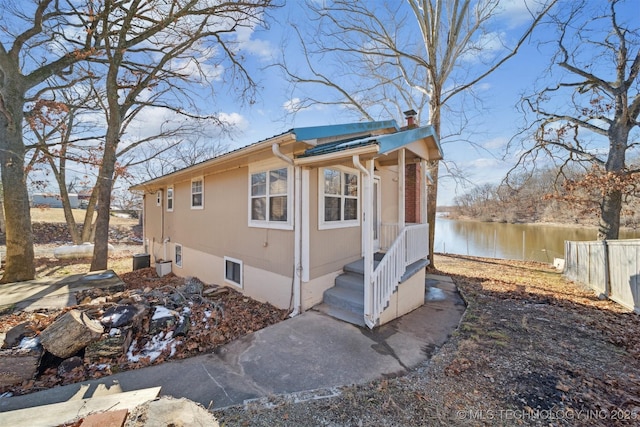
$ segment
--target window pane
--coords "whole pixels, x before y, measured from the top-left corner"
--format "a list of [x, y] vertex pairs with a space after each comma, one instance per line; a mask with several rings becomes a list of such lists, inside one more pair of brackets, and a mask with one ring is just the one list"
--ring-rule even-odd
[[336, 170], [328, 169], [324, 169], [324, 194], [340, 194], [340, 186], [341, 172]]
[[350, 196], [357, 197], [358, 193], [358, 182], [357, 175], [353, 174], [345, 173], [344, 196]]
[[240, 264], [230, 260], [226, 260], [225, 267], [225, 278], [233, 282], [240, 284], [241, 280], [240, 273]]
[[192, 194], [192, 206], [196, 207], [197, 206], [202, 206], [202, 194], [200, 193], [196, 194]]
[[202, 191], [202, 180], [197, 180], [199, 181], [193, 181], [192, 184], [192, 193], [201, 193]]
[[324, 197], [324, 221], [340, 221], [341, 203], [341, 199], [338, 197]]
[[287, 194], [287, 168], [282, 168], [284, 169], [274, 170], [269, 172], [270, 178], [269, 195], [279, 194]]
[[177, 245], [175, 247], [175, 261], [177, 266], [181, 266], [182, 264], [182, 255], [181, 250], [182, 252], [182, 247]]
[[251, 196], [261, 196], [266, 195], [266, 172], [261, 172], [263, 173], [251, 174]]
[[253, 198], [251, 201], [252, 206], [251, 207], [251, 220], [266, 220], [266, 197], [260, 197], [258, 198]]
[[287, 196], [277, 196], [275, 197], [271, 197], [270, 200], [269, 221], [287, 221]]
[[344, 220], [353, 220], [357, 219], [357, 199], [353, 198], [345, 198], [344, 215]]

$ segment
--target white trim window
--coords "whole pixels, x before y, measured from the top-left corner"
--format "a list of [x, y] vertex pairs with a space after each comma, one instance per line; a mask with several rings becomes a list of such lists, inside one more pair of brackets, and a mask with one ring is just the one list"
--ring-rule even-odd
[[174, 201], [174, 190], [173, 186], [168, 186], [166, 192], [166, 209], [169, 213], [173, 211]]
[[183, 247], [181, 244], [175, 243], [174, 248], [174, 262], [177, 267], [182, 268], [183, 264]]
[[326, 229], [359, 226], [359, 175], [355, 170], [339, 167], [319, 168], [319, 209], [318, 216], [320, 229]]
[[162, 190], [157, 190], [156, 195], [156, 206], [159, 207], [162, 205]]
[[191, 209], [204, 209], [204, 179], [201, 177], [199, 178], [192, 179], [191, 184]]
[[253, 169], [249, 170], [249, 226], [269, 228], [292, 229], [292, 201], [293, 175], [291, 167], [281, 166], [271, 168]]
[[243, 262], [240, 260], [225, 256], [224, 259], [224, 266], [225, 282], [232, 284], [241, 288], [243, 287]]

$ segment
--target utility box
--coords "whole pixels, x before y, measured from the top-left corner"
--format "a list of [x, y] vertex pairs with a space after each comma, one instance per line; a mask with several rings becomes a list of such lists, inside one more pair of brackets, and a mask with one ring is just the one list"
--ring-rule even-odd
[[134, 271], [139, 269], [148, 268], [150, 267], [150, 254], [144, 253], [140, 253], [142, 254], [134, 254], [133, 257], [133, 269]]

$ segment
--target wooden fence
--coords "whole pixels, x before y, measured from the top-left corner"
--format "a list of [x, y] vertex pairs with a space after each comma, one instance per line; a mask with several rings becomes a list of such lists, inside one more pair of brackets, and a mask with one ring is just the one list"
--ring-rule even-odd
[[640, 314], [640, 239], [595, 241], [584, 242], [565, 241], [565, 261], [564, 276], [569, 279], [587, 285], [599, 294], [603, 295]]

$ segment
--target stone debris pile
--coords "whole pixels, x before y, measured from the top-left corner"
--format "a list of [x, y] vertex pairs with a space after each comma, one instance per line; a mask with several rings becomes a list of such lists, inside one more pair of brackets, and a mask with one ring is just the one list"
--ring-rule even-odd
[[23, 394], [56, 386], [100, 377], [124, 370], [134, 369], [162, 362], [171, 358], [183, 358], [208, 351], [246, 334], [286, 319], [288, 312], [244, 296], [236, 290], [224, 286], [208, 285], [196, 278], [180, 278], [172, 274], [159, 278], [152, 267], [127, 273], [121, 277], [125, 285], [86, 289], [75, 294], [77, 304], [64, 310], [32, 312], [6, 313], [1, 316], [0, 332], [5, 332], [0, 355], [0, 396]]

